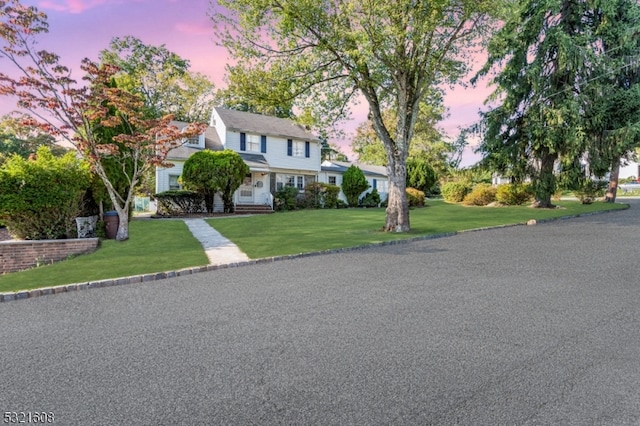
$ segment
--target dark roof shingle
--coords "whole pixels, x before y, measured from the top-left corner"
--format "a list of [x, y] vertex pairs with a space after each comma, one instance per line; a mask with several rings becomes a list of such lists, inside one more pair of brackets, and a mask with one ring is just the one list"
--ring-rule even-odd
[[231, 110], [217, 107], [215, 109], [225, 125], [229, 130], [253, 133], [288, 138], [299, 139], [309, 141], [316, 141], [319, 139], [302, 126], [290, 120], [281, 118], [263, 115], [240, 111]]

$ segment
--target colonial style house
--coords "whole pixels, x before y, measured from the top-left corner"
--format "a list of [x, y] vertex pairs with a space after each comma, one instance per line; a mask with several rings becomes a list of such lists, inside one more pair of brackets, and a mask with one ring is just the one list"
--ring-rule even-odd
[[[214, 108], [209, 125], [205, 133], [198, 138], [189, 139], [183, 146], [171, 151], [167, 159], [174, 167], [156, 169], [156, 192], [160, 193], [171, 189], [181, 189], [179, 180], [185, 160], [195, 152], [205, 149], [216, 150], [230, 149], [238, 152], [251, 171], [233, 197], [237, 207], [255, 205], [273, 207], [273, 194], [285, 186], [294, 186], [301, 190], [309, 183], [317, 181], [321, 168], [321, 145], [318, 138], [314, 136], [303, 127], [289, 120], [256, 114], [219, 108]], [[213, 211], [222, 211], [222, 200], [217, 200]], [[180, 127], [185, 127], [187, 123], [175, 123]]]

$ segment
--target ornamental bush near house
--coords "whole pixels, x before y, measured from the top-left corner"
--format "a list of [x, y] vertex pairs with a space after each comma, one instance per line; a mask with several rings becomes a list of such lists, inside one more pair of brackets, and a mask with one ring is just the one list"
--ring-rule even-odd
[[406, 188], [407, 201], [408, 201], [410, 207], [425, 207], [426, 198], [424, 192], [418, 189], [414, 188]]
[[324, 208], [328, 208], [330, 209], [337, 208], [339, 200], [340, 187], [336, 185], [327, 184], [323, 184], [324, 186]]
[[482, 206], [486, 206], [491, 203], [496, 201], [496, 195], [497, 189], [488, 184], [478, 184], [474, 186], [471, 192], [466, 195], [463, 200], [463, 204], [467, 205]]
[[533, 195], [529, 184], [518, 184], [515, 183], [511, 184], [505, 184], [497, 186], [496, 201], [501, 204], [511, 206], [522, 205], [532, 201]]
[[214, 195], [219, 192], [223, 201], [225, 213], [232, 213], [234, 208], [233, 195], [243, 182], [250, 170], [237, 152], [227, 149], [220, 151], [213, 151], [206, 149], [190, 156], [184, 163], [181, 179], [186, 188], [203, 194], [207, 212], [213, 212]]
[[338, 197], [340, 190], [339, 186], [318, 182], [313, 182], [306, 185], [302, 201], [298, 195], [298, 206], [306, 208], [336, 208]]
[[70, 152], [61, 157], [54, 157], [49, 148], [42, 145], [37, 151], [36, 156], [26, 159], [15, 155], [9, 158], [0, 169], [0, 218], [14, 237], [27, 240], [56, 239], [73, 237], [76, 230], [75, 219], [78, 215], [83, 195], [89, 187], [90, 174], [88, 164], [78, 159], [74, 153]]
[[472, 187], [470, 183], [466, 181], [455, 181], [453, 182], [448, 182], [441, 186], [441, 191], [443, 198], [446, 202], [457, 203], [462, 202], [465, 196], [471, 191]]
[[370, 192], [369, 192], [361, 199], [360, 200], [359, 204], [361, 207], [365, 207], [370, 208], [379, 206], [381, 201], [381, 198], [376, 188], [375, 188]]
[[342, 182], [342, 191], [347, 199], [347, 202], [350, 207], [357, 207], [360, 195], [370, 187], [361, 169], [356, 166], [352, 165], [344, 172]]
[[297, 200], [299, 193], [298, 187], [286, 186], [281, 189], [277, 191], [274, 197], [274, 211], [287, 211], [296, 210], [298, 206], [297, 204]]
[[200, 193], [192, 191], [182, 190], [172, 190], [156, 194], [155, 195], [157, 202], [157, 213], [160, 215], [168, 215], [172, 216], [177, 215], [184, 215], [202, 213], [206, 212], [206, 208], [204, 206], [204, 196]]

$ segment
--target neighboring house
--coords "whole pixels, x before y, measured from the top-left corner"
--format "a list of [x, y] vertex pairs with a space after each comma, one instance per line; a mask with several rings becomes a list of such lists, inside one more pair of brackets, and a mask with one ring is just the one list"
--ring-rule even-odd
[[637, 179], [640, 178], [640, 163], [633, 161], [629, 161], [620, 166], [619, 179], [633, 178]]
[[[388, 180], [386, 167], [382, 166], [375, 166], [363, 164], [353, 164], [346, 162], [330, 160], [325, 160], [321, 165], [321, 171], [319, 175], [319, 181], [330, 184], [341, 186], [342, 182], [342, 177], [345, 171], [352, 165], [359, 167], [365, 176], [370, 186], [369, 190], [363, 191], [363, 195], [375, 188], [380, 195], [382, 201], [386, 200], [388, 195]], [[346, 197], [341, 190], [339, 198], [346, 202]]]
[[[234, 195], [235, 205], [268, 205], [273, 208], [273, 194], [285, 186], [294, 186], [301, 190], [309, 183], [317, 181], [320, 171], [321, 145], [318, 139], [302, 127], [290, 120], [250, 113], [219, 108], [214, 108], [209, 125], [205, 133], [199, 137], [188, 140], [183, 146], [171, 151], [167, 159], [174, 167], [156, 169], [156, 192], [160, 193], [171, 189], [181, 189], [179, 181], [184, 163], [189, 156], [198, 151], [205, 149], [217, 150], [230, 149], [238, 152], [251, 171]], [[222, 202], [217, 198], [213, 211], [222, 211]], [[174, 123], [180, 127], [185, 127], [187, 123]]]

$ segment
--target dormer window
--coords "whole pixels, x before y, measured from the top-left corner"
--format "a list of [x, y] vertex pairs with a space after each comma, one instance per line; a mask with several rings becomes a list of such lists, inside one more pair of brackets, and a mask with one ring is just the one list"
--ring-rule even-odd
[[200, 139], [199, 136], [195, 136], [187, 139], [186, 138], [186, 143], [187, 145], [191, 145], [198, 146], [199, 144]]

